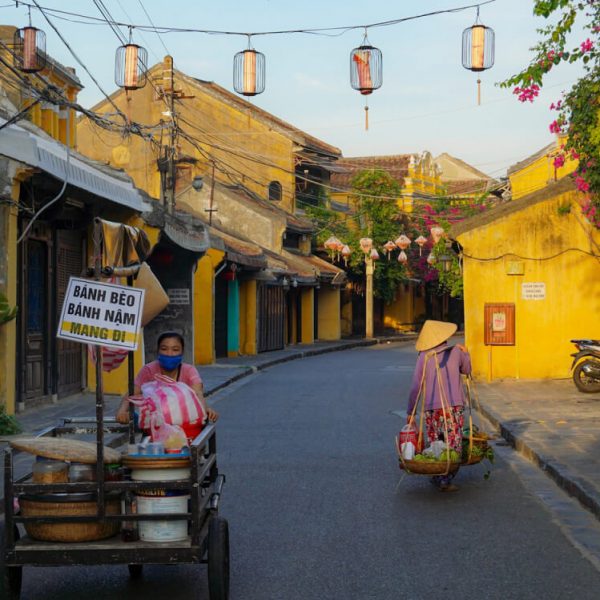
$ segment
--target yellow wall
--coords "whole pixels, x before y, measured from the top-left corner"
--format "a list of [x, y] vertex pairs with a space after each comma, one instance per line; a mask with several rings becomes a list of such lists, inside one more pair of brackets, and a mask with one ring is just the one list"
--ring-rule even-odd
[[300, 343], [310, 344], [314, 342], [314, 288], [310, 287], [301, 289], [301, 336]]
[[224, 252], [211, 249], [198, 261], [194, 277], [194, 320], [195, 324], [194, 331], [194, 360], [196, 364], [212, 364], [215, 360], [214, 327], [214, 274], [216, 266], [223, 260]]
[[513, 173], [509, 174], [510, 183], [513, 201], [528, 194], [543, 188], [553, 181], [560, 179], [573, 172], [577, 167], [578, 161], [567, 158], [563, 167], [557, 169], [552, 165], [555, 157], [559, 151], [560, 146], [566, 142], [566, 138], [562, 137], [557, 140], [555, 149], [550, 150], [517, 171]]
[[257, 320], [257, 284], [256, 280], [247, 280], [240, 283], [240, 352], [244, 355], [253, 355], [257, 353], [257, 338], [256, 334]]
[[340, 291], [338, 287], [322, 287], [317, 291], [318, 295], [318, 335], [320, 340], [339, 340], [341, 336], [340, 304]]
[[415, 293], [416, 289], [413, 283], [409, 283], [402, 285], [398, 288], [396, 299], [389, 304], [384, 304], [384, 327], [393, 329], [397, 331], [405, 331], [414, 329], [415, 319], [421, 314], [420, 310], [424, 311], [424, 306], [420, 306]]
[[[576, 192], [570, 191], [552, 197], [495, 220], [491, 223], [456, 236], [464, 250], [464, 286], [466, 343], [472, 354], [474, 375], [488, 379], [507, 378], [569, 378], [571, 361], [570, 353], [575, 350], [569, 339], [584, 337], [600, 338], [600, 261], [584, 252], [600, 253], [600, 233], [581, 216]], [[516, 344], [512, 346], [484, 346], [484, 303], [515, 303]], [[522, 283], [545, 283], [545, 300], [532, 300], [522, 298]], [[523, 270], [523, 275], [510, 275], [506, 272], [515, 265], [518, 261]], [[559, 207], [570, 205], [570, 214], [559, 214]], [[583, 251], [569, 251], [556, 255], [567, 249], [579, 249]], [[545, 260], [526, 260], [518, 257], [536, 258]]]

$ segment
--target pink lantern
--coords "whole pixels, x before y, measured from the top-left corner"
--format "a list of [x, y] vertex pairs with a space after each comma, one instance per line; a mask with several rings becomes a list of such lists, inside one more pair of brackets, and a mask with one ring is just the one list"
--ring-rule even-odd
[[434, 245], [435, 244], [437, 244], [442, 237], [444, 233], [444, 229], [443, 228], [438, 226], [433, 226], [430, 230]]
[[399, 254], [397, 259], [399, 263], [404, 264], [406, 264], [408, 260], [408, 258], [403, 249]]
[[405, 250], [410, 246], [411, 242], [410, 238], [402, 233], [395, 241], [396, 246], [400, 248], [401, 250]]
[[344, 260], [345, 267], [346, 265], [347, 267], [349, 257], [352, 253], [352, 251], [348, 245], [344, 245], [341, 250], [341, 254]]
[[329, 250], [333, 251], [337, 251], [337, 247], [340, 242], [335, 236], [330, 236], [324, 243], [324, 247]]
[[374, 248], [373, 248], [370, 253], [370, 259], [374, 261], [379, 260], [380, 257], [378, 251]]
[[386, 254], [389, 261], [390, 258], [390, 253], [397, 247], [395, 243], [391, 241], [387, 241], [383, 246], [386, 252]]
[[434, 254], [432, 253], [430, 253], [427, 258], [427, 263], [431, 266], [435, 264], [436, 260], [436, 258]]
[[365, 254], [367, 254], [371, 251], [373, 243], [371, 238], [361, 238], [359, 241], [360, 246], [362, 250]]
[[345, 244], [339, 240], [338, 241], [336, 248], [336, 250], [338, 253], [342, 253], [341, 252], [345, 246]]
[[420, 235], [420, 236], [416, 238], [415, 243], [417, 243], [419, 246], [419, 254], [421, 257], [422, 253], [422, 250], [423, 246], [427, 243], [427, 239], [424, 236]]

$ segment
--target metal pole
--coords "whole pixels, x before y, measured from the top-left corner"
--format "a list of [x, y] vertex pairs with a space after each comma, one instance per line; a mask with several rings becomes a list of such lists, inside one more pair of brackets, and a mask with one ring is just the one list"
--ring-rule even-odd
[[373, 260], [369, 255], [365, 256], [366, 272], [366, 317], [365, 338], [373, 338], [373, 275], [374, 269]]
[[[103, 395], [102, 358], [101, 346], [97, 344], [96, 349], [95, 371], [96, 377], [96, 422], [97, 428], [96, 434], [97, 454], [97, 511], [99, 519], [103, 517], [105, 513], [104, 492], [104, 458], [103, 454], [104, 444], [103, 440], [104, 432]], [[100, 219], [96, 218], [94, 222], [94, 230], [93, 234], [94, 248], [94, 277], [96, 281], [100, 280], [102, 264], [101, 253], [101, 243], [102, 227]]]

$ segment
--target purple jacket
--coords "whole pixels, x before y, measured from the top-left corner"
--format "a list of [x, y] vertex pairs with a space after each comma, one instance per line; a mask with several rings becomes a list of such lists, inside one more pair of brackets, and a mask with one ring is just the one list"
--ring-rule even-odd
[[425, 410], [433, 410], [442, 408], [442, 401], [436, 375], [435, 358], [436, 356], [439, 366], [442, 387], [445, 393], [445, 399], [450, 406], [463, 406], [465, 402], [461, 374], [471, 374], [471, 362], [469, 354], [456, 346], [449, 346], [445, 342], [432, 349], [419, 353], [411, 387], [407, 411], [408, 415], [412, 413], [418, 395], [424, 368], [425, 368]]

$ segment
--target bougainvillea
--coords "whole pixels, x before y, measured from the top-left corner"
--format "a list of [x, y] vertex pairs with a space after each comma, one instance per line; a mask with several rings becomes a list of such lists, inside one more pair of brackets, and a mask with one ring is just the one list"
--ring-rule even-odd
[[[546, 18], [557, 17], [556, 22], [538, 30], [542, 38], [533, 49], [534, 56], [530, 64], [519, 73], [500, 83], [501, 87], [510, 87], [521, 102], [533, 102], [538, 95], [546, 75], [561, 63], [566, 64], [581, 63], [584, 73], [569, 90], [563, 93], [563, 97], [552, 103], [550, 109], [557, 112], [557, 116], [549, 124], [550, 133], [567, 134], [567, 141], [554, 159], [554, 166], [558, 168], [564, 165], [566, 156], [579, 162], [574, 178], [576, 188], [586, 196], [581, 211], [596, 228], [600, 226], [596, 216], [600, 211], [600, 166], [597, 161], [600, 154], [600, 44], [598, 39], [600, 32], [600, 2], [596, 0], [533, 0], [533, 14]], [[588, 34], [569, 50], [569, 38], [578, 28], [579, 22]]]

